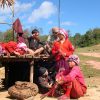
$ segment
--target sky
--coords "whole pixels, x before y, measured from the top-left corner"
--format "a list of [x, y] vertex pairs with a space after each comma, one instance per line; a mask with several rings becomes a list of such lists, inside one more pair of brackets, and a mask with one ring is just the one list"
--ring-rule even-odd
[[[83, 34], [87, 31], [94, 28], [100, 28], [100, 0], [60, 0], [60, 10], [59, 7], [59, 0], [15, 0], [14, 11], [14, 19], [12, 16], [12, 12], [10, 8], [5, 6], [5, 8], [4, 9], [0, 8], [0, 23], [7, 23], [11, 24], [18, 18], [19, 18], [22, 24], [23, 29], [26, 29], [31, 30], [34, 28], [39, 28], [41, 32], [41, 34], [48, 34], [50, 31], [52, 27], [59, 26], [59, 21], [60, 23], [60, 27], [66, 29], [66, 30], [70, 30], [70, 34], [73, 35], [75, 35], [75, 33], [79, 33]], [[4, 32], [5, 31], [8, 29], [9, 29], [13, 26], [6, 24], [0, 24], [0, 31]]]

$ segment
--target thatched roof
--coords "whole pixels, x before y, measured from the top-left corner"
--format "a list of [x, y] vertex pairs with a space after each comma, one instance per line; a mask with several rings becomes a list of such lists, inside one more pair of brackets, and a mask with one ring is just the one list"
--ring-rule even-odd
[[12, 6], [14, 4], [14, 0], [0, 0], [0, 6], [4, 8], [5, 5], [10, 6]]

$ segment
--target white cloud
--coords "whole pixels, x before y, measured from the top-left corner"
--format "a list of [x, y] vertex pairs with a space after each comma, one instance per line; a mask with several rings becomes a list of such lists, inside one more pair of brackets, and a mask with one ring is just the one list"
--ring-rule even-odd
[[44, 1], [40, 6], [40, 7], [34, 10], [33, 11], [31, 15], [28, 20], [29, 22], [34, 23], [34, 22], [39, 20], [40, 19], [44, 18], [45, 19], [49, 18], [51, 15], [56, 13], [57, 9], [55, 5], [51, 2], [48, 1]]
[[61, 25], [66, 26], [70, 26], [77, 25], [73, 22], [68, 21], [66, 22], [62, 22]]
[[48, 21], [48, 24], [52, 24], [53, 22], [52, 21]]
[[20, 13], [28, 11], [33, 5], [32, 4], [34, 3], [23, 3], [16, 1], [15, 6], [15, 13]]
[[[18, 1], [16, 1], [14, 7], [14, 12], [16, 17], [17, 14], [21, 15], [19, 14], [25, 13], [31, 9], [31, 7], [35, 4], [33, 2], [31, 3], [22, 3]], [[12, 15], [12, 9], [11, 11], [12, 7], [11, 6], [11, 10], [9, 7], [5, 6], [5, 8], [0, 8], [0, 17], [1, 15], [7, 19], [9, 18], [7, 17]]]

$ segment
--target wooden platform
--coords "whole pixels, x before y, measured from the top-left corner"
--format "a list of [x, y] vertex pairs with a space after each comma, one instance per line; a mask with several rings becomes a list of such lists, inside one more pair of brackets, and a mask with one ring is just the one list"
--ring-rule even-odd
[[[23, 67], [23, 69], [26, 68], [22, 66], [28, 66], [29, 70], [30, 70], [29, 73], [30, 74], [27, 74], [29, 78], [29, 81], [33, 83], [34, 77], [34, 65], [35, 61], [41, 60], [46, 61], [44, 60], [48, 60], [49, 56], [45, 55], [35, 56], [27, 55], [23, 55], [19, 57], [17, 56], [8, 56], [10, 57], [6, 56], [0, 56], [0, 62], [2, 63], [5, 68], [5, 82], [7, 86], [9, 82], [9, 75], [11, 76], [12, 75], [12, 76], [15, 75], [16, 71], [17, 71], [19, 70], [20, 72], [20, 68]], [[18, 73], [19, 76], [19, 72], [16, 72]], [[24, 65], [22, 64], [25, 63]], [[9, 74], [10, 72], [11, 74]], [[21, 77], [20, 75], [19, 77]]]
[[0, 56], [0, 62], [4, 62], [15, 61], [15, 62], [18, 61], [27, 61], [37, 60], [41, 59], [46, 60], [51, 56], [45, 55], [35, 56], [27, 55], [23, 55], [21, 56]]

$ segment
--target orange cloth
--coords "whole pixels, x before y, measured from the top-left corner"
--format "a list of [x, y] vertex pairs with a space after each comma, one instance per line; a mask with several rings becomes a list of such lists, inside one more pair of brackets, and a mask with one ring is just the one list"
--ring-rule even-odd
[[7, 43], [2, 43], [3, 48], [8, 52], [8, 53], [13, 54], [14, 50], [15, 51], [21, 54], [22, 55], [26, 53], [25, 51], [17, 47], [17, 42], [11, 41]]
[[4, 46], [6, 51], [10, 52], [8, 53], [13, 53], [16, 49], [17, 47], [17, 43], [13, 41], [11, 41], [7, 43], [6, 42]]
[[56, 55], [57, 50], [60, 50], [64, 53], [66, 53], [66, 58], [68, 58], [72, 53], [73, 55], [74, 49], [74, 48], [72, 44], [69, 40], [70, 39], [66, 39], [64, 42], [64, 43], [61, 44], [61, 43], [57, 41], [55, 42], [54, 42], [52, 50], [52, 54], [57, 56], [55, 57], [57, 62], [59, 60], [61, 59], [61, 55], [59, 53]]

